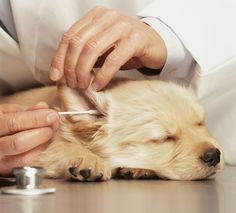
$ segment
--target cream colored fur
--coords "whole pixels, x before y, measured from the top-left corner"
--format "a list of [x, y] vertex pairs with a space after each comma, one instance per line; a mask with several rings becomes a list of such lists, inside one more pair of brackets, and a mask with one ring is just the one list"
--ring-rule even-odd
[[207, 149], [215, 147], [221, 150], [220, 146], [210, 134], [204, 125], [204, 116], [202, 107], [198, 104], [193, 94], [183, 87], [160, 81], [137, 81], [123, 80], [113, 82], [105, 91], [95, 92], [90, 88], [84, 92], [68, 88], [62, 82], [58, 87], [59, 103], [56, 98], [57, 94], [54, 87], [43, 88], [29, 91], [25, 93], [20, 93], [4, 99], [3, 102], [26, 103], [31, 104], [41, 101], [45, 101], [58, 109], [66, 111], [96, 109], [100, 112], [100, 116], [91, 115], [69, 116], [61, 117], [60, 128], [57, 134], [47, 149], [34, 164], [46, 168], [46, 177], [57, 178], [70, 178], [89, 181], [98, 180], [107, 180], [119, 173], [124, 177], [128, 174], [130, 178], [151, 177], [157, 177], [179, 180], [188, 180], [208, 178], [212, 177], [223, 168], [224, 163], [222, 155], [219, 165], [212, 167], [208, 167], [199, 159]]

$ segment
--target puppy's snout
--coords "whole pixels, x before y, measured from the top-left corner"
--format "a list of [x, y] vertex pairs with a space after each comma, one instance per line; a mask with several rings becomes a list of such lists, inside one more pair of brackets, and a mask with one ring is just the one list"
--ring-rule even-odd
[[200, 159], [201, 159], [202, 162], [206, 164], [210, 167], [212, 166], [216, 166], [220, 161], [220, 157], [221, 153], [219, 150], [219, 149], [212, 148], [212, 149], [207, 150]]

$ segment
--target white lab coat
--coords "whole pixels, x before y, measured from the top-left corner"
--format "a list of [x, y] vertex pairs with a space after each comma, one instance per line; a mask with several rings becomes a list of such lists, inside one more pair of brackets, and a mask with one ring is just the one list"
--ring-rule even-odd
[[[174, 31], [192, 55], [198, 64], [190, 70], [189, 75], [185, 77], [187, 85], [193, 89], [204, 106], [206, 110], [206, 121], [209, 128], [213, 135], [219, 140], [225, 151], [225, 158], [228, 163], [236, 165], [236, 133], [235, 129], [236, 117], [236, 30], [235, 26], [236, 14], [236, 0], [230, 0], [155, 0], [72, 0], [68, 1], [62, 0], [27, 0], [23, 1], [15, 0], [11, 0], [11, 4], [13, 12], [19, 43], [19, 45], [0, 29], [0, 90], [7, 89], [17, 90], [32, 85], [37, 84], [37, 80], [45, 84], [51, 83], [48, 77], [48, 71], [51, 61], [61, 37], [64, 32], [85, 13], [95, 5], [102, 5], [111, 8], [118, 9], [125, 13], [132, 15], [138, 14], [145, 17], [154, 17], [160, 19]], [[175, 76], [181, 76], [173, 70], [170, 70], [170, 72], [165, 74], [163, 78], [175, 79]]]

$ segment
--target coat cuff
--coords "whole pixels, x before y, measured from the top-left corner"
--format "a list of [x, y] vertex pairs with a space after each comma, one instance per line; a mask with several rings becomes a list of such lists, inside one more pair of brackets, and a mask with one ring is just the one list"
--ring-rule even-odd
[[171, 77], [182, 78], [186, 77], [194, 62], [193, 58], [189, 52], [184, 46], [180, 40], [170, 27], [163, 23], [160, 19], [151, 17], [147, 17], [149, 18], [144, 18], [140, 20], [152, 27], [161, 36], [165, 43], [167, 50], [167, 59], [165, 64], [160, 73], [160, 77], [167, 78]]

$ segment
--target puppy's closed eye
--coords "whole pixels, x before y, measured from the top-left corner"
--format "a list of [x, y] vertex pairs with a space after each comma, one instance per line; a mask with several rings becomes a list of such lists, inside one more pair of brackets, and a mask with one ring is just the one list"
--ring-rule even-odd
[[156, 143], [171, 142], [175, 142], [179, 140], [178, 136], [174, 135], [168, 135], [162, 139], [155, 139], [151, 140], [151, 142]]
[[164, 141], [168, 142], [172, 142], [170, 141], [175, 142], [179, 139], [176, 135], [175, 135], [169, 135], [165, 137], [164, 140]]
[[203, 126], [204, 124], [204, 122], [203, 121], [199, 121], [199, 123], [198, 121], [196, 125], [199, 126]]

